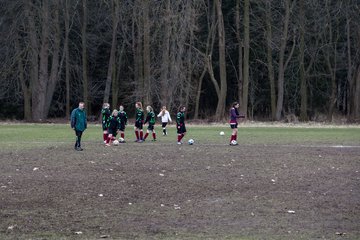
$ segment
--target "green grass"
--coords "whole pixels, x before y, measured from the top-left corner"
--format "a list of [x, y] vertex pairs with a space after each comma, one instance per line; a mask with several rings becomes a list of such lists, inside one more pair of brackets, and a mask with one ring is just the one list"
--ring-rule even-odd
[[[302, 127], [276, 127], [272, 126], [268, 127], [261, 127], [241, 125], [239, 127], [238, 140], [240, 144], [248, 145], [255, 144], [271, 145], [286, 144], [314, 145], [321, 144], [344, 145], [360, 145], [360, 128], [355, 126], [349, 127], [314, 127], [310, 128]], [[1, 149], [16, 148], [30, 148], [55, 146], [65, 144], [72, 144], [75, 138], [73, 131], [68, 124], [2, 124], [0, 127], [0, 145]], [[231, 130], [227, 125], [207, 126], [189, 125], [187, 128], [188, 132], [185, 140], [193, 138], [197, 144], [226, 144], [231, 134]], [[91, 124], [85, 132], [83, 138], [83, 142], [92, 141], [97, 141], [101, 142], [102, 134], [101, 126], [97, 124]], [[176, 131], [174, 125], [168, 127], [169, 136], [165, 138], [161, 136], [161, 127], [157, 125], [158, 142], [166, 142], [170, 143], [176, 141]], [[131, 142], [134, 138], [133, 126], [131, 125], [126, 128], [126, 139]], [[225, 131], [225, 136], [219, 136], [219, 131]]]

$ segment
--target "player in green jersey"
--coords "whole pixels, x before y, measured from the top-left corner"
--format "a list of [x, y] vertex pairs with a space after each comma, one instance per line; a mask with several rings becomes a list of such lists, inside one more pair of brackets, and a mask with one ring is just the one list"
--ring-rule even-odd
[[105, 144], [108, 137], [108, 131], [107, 127], [108, 121], [111, 115], [110, 104], [108, 103], [104, 103], [101, 112], [102, 117], [102, 121], [103, 137], [104, 142]]
[[182, 144], [182, 139], [185, 135], [186, 134], [185, 119], [185, 110], [186, 110], [185, 106], [181, 106], [180, 105], [179, 110], [177, 114], [176, 123], [178, 137], [177, 144]]
[[144, 137], [144, 141], [148, 136], [150, 132], [152, 132], [153, 140], [154, 141], [156, 141], [156, 134], [154, 129], [155, 121], [155, 116], [156, 116], [154, 112], [152, 107], [151, 106], [147, 106], [146, 108], [147, 112], [147, 116], [145, 121], [144, 124], [149, 123], [149, 125], [147, 129], [147, 131]]
[[125, 143], [125, 126], [127, 125], [127, 118], [128, 120], [127, 114], [124, 110], [124, 108], [121, 104], [119, 108], [119, 113], [118, 115], [120, 119], [120, 128], [119, 126], [120, 137], [124, 139], [124, 141], [121, 142], [124, 143]]
[[134, 129], [136, 137], [136, 138], [135, 142], [139, 142], [139, 143], [143, 142], [143, 131], [144, 113], [142, 107], [142, 103], [140, 102], [136, 102], [135, 105], [136, 109], [135, 124]]
[[109, 119], [107, 127], [108, 127], [108, 132], [109, 132], [107, 140], [105, 145], [108, 146], [110, 146], [111, 142], [114, 140], [117, 135], [121, 123], [120, 122], [120, 118], [118, 115], [118, 111], [114, 109]]

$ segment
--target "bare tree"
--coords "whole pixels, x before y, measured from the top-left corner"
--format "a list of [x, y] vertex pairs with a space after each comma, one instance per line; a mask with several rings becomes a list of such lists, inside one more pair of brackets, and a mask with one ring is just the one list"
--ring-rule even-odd
[[244, 66], [243, 70], [244, 70], [243, 82], [242, 91], [242, 95], [241, 110], [245, 113], [247, 112], [248, 100], [249, 77], [249, 61], [250, 41], [250, 32], [249, 28], [250, 20], [250, 0], [244, 0]]
[[275, 82], [275, 78], [272, 53], [273, 55], [272, 46], [272, 19], [271, 12], [272, 14], [271, 5], [271, 1], [273, 0], [267, 0], [266, 3], [266, 40], [267, 58], [267, 62], [268, 74], [270, 86], [270, 97], [271, 115], [271, 119], [274, 120], [276, 119], [276, 97]]
[[238, 101], [242, 103], [243, 95], [243, 83], [244, 79], [243, 66], [243, 41], [241, 37], [241, 33], [240, 14], [240, 0], [236, 0], [235, 15], [236, 35], [238, 46], [238, 77], [237, 81], [238, 87]]
[[91, 107], [88, 105], [90, 104], [89, 97], [89, 90], [88, 69], [87, 48], [87, 25], [88, 21], [87, 10], [87, 0], [82, 0], [82, 8], [83, 14], [81, 31], [82, 47], [82, 70], [83, 90], [83, 100], [85, 104], [86, 110], [87, 110], [89, 115], [91, 114], [90, 111]]
[[[279, 53], [279, 61], [278, 66], [279, 64], [278, 75], [278, 92], [277, 99], [276, 116], [276, 120], [280, 120], [283, 108], [284, 92], [284, 78], [285, 72], [287, 65], [291, 58], [294, 51], [295, 44], [295, 40], [292, 42], [294, 43], [291, 51], [286, 61], [285, 60], [285, 52], [287, 44], [288, 38], [288, 31], [290, 19], [290, 13], [292, 6], [291, 8], [290, 1], [292, 0], [285, 0], [285, 13], [284, 20], [283, 18], [284, 23]], [[293, 6], [295, 2], [296, 1], [293, 1]]]
[[111, 87], [113, 79], [115, 78], [115, 69], [116, 71], [115, 62], [115, 58], [117, 46], [117, 32], [119, 21], [119, 4], [120, 4], [118, 0], [112, 0], [111, 2], [112, 18], [112, 37], [110, 54], [108, 66], [108, 70], [106, 80], [103, 103], [109, 102], [110, 92]]
[[[327, 31], [325, 32], [326, 36], [325, 37], [328, 45], [324, 50], [326, 65], [329, 73], [331, 85], [331, 92], [329, 102], [327, 120], [331, 122], [334, 112], [337, 99], [337, 85], [336, 81], [337, 63], [337, 44], [339, 36], [338, 21], [337, 17], [335, 17], [335, 31], [333, 28], [333, 20], [332, 22], [333, 17], [330, 12], [329, 0], [325, 0], [325, 5], [327, 24]], [[335, 38], [334, 34], [335, 32]]]

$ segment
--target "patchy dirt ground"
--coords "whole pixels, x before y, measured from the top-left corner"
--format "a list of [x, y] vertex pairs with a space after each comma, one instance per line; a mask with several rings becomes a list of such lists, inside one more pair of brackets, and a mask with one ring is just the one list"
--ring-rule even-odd
[[200, 144], [179, 146], [171, 143], [151, 142], [140, 144], [130, 142], [119, 146], [106, 148], [101, 144], [93, 142], [84, 142], [84, 152], [75, 152], [70, 144], [27, 150], [2, 151], [0, 165], [0, 239], [218, 239], [360, 239], [360, 147], [346, 147], [283, 145], [241, 145], [234, 147], [222, 144]]

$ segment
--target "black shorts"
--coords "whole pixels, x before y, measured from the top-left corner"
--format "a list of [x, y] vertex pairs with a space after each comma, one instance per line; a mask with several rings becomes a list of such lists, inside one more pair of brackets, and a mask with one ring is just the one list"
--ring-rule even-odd
[[147, 130], [152, 131], [154, 130], [154, 124], [149, 124], [148, 128], [147, 129]]
[[116, 137], [117, 133], [117, 129], [113, 129], [109, 128], [108, 130], [108, 134], [110, 134], [115, 137]]
[[102, 127], [103, 131], [107, 130], [107, 126], [106, 123], [102, 123]]
[[232, 123], [234, 124], [230, 124], [231, 129], [237, 129], [238, 127], [238, 123]]
[[119, 130], [123, 132], [125, 131], [125, 125], [120, 125]]
[[177, 133], [180, 134], [186, 133], [186, 128], [184, 123], [183, 125], [179, 127], [178, 125], [177, 128]]
[[165, 128], [166, 127], [168, 123], [167, 122], [163, 122], [162, 124], [162, 128]]
[[138, 129], [142, 130], [143, 128], [143, 122], [139, 121], [136, 121], [135, 123], [135, 127]]

